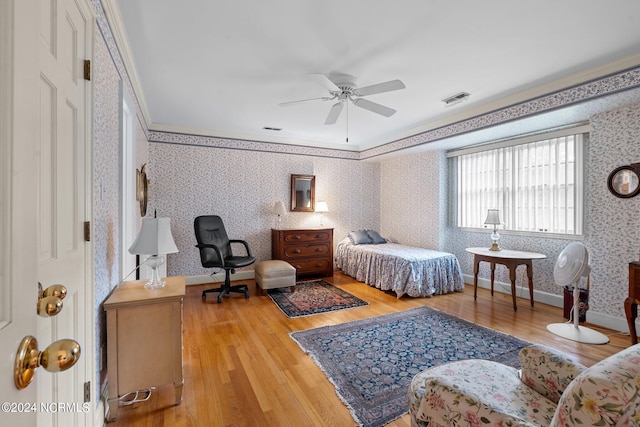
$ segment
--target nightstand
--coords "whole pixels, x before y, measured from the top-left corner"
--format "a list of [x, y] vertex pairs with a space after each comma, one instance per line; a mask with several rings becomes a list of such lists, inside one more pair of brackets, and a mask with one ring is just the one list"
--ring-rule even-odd
[[183, 376], [182, 361], [182, 316], [186, 282], [184, 277], [168, 277], [164, 288], [144, 289], [145, 280], [132, 281], [121, 284], [104, 303], [107, 319], [107, 353], [109, 422], [117, 417], [120, 397], [130, 393], [166, 384], [174, 384], [176, 404], [180, 404], [182, 399]]

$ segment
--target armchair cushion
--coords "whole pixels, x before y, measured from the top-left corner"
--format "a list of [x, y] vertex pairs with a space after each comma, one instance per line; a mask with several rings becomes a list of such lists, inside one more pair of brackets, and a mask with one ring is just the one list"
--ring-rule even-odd
[[586, 368], [574, 359], [563, 353], [553, 348], [538, 344], [534, 344], [526, 347], [520, 351], [519, 356], [521, 367], [521, 380], [535, 391], [556, 403], [559, 401], [560, 397], [569, 384]]
[[558, 409], [551, 423], [551, 427], [572, 426], [580, 425], [585, 426], [591, 425], [598, 426], [640, 426], [640, 344], [627, 348], [594, 365], [580, 374], [567, 388], [563, 394], [558, 404]]
[[[431, 427], [450, 426], [475, 426], [484, 425], [523, 426], [548, 426], [556, 408], [555, 403], [541, 396], [520, 381], [517, 369], [496, 362], [484, 360], [465, 360], [451, 363], [428, 369], [415, 377], [409, 390], [409, 400], [413, 426], [427, 426]], [[421, 383], [425, 390], [419, 390]]]
[[564, 427], [569, 426], [640, 427], [640, 344], [627, 348], [588, 368], [583, 366], [568, 356], [548, 347], [534, 344], [520, 350], [521, 371], [499, 363], [483, 360], [469, 360], [453, 362], [425, 370], [414, 377], [408, 391], [408, 401], [412, 427], [475, 426], [539, 426]]

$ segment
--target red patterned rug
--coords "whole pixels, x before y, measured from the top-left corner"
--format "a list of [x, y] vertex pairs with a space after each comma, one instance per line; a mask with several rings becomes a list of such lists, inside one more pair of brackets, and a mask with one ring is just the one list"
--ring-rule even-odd
[[307, 282], [298, 282], [295, 287], [295, 291], [291, 292], [288, 288], [282, 288], [267, 290], [270, 297], [287, 317], [294, 318], [329, 312], [368, 305], [368, 303], [341, 289], [323, 280], [316, 280]]

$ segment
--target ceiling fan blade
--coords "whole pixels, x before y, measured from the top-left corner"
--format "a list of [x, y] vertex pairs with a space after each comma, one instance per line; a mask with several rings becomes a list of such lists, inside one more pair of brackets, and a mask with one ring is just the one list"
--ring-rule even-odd
[[396, 110], [368, 100], [361, 98], [353, 99], [354, 106], [356, 106], [387, 117], [389, 117], [395, 114]]
[[293, 101], [284, 102], [277, 104], [280, 106], [288, 106], [303, 103], [319, 100], [326, 101], [334, 99], [336, 97], [321, 97], [317, 98], [312, 98]]
[[328, 125], [335, 124], [344, 106], [344, 101], [341, 101], [333, 105], [325, 121], [325, 125]]
[[318, 83], [324, 87], [329, 91], [332, 92], [336, 92], [340, 93], [341, 89], [326, 76], [322, 74], [316, 73], [312, 73], [308, 75], [315, 80]]
[[406, 87], [402, 81], [397, 79], [395, 80], [389, 81], [364, 87], [358, 88], [353, 93], [358, 96], [364, 96], [403, 89]]

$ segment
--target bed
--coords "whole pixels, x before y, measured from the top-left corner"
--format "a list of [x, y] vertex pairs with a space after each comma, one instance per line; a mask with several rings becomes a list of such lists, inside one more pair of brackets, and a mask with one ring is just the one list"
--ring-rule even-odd
[[386, 291], [394, 291], [398, 298], [407, 295], [413, 297], [428, 297], [435, 295], [450, 293], [464, 290], [464, 281], [459, 263], [455, 255], [449, 253], [403, 245], [384, 241], [379, 243], [361, 243], [347, 237], [337, 244], [335, 257], [336, 267], [346, 274], [373, 287]]

